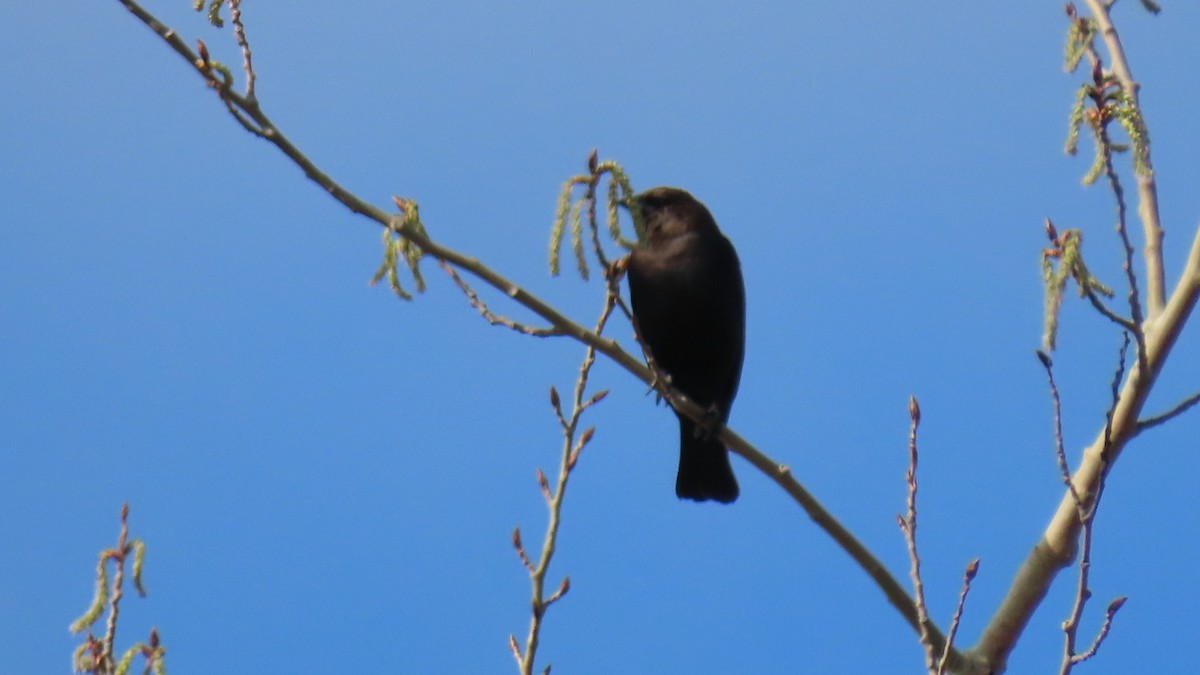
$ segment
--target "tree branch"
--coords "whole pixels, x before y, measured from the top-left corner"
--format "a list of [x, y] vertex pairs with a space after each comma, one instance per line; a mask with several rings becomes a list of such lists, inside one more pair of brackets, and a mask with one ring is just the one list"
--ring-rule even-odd
[[[1094, 124], [1099, 156], [1115, 202], [1117, 217], [1115, 228], [1121, 242], [1124, 255], [1123, 269], [1128, 283], [1127, 295], [1131, 319], [1129, 325], [1134, 336], [1138, 363], [1144, 367], [1145, 355], [1144, 317], [1138, 288], [1137, 275], [1133, 265], [1134, 250], [1129, 237], [1126, 218], [1127, 210], [1123, 188], [1112, 160], [1113, 150], [1108, 131], [1111, 104], [1108, 99], [1109, 78], [1104, 74], [1102, 60], [1090, 41], [1085, 51], [1092, 66], [1093, 80], [1091, 91], [1096, 119]], [[1159, 253], [1159, 273], [1161, 276], [1161, 254]]]
[[930, 625], [920, 568], [921, 563], [916, 542], [917, 519], [916, 500], [918, 486], [916, 477], [918, 461], [917, 432], [920, 420], [920, 410], [916, 396], [910, 396], [909, 401], [910, 426], [909, 441], [909, 462], [906, 478], [907, 495], [906, 504], [906, 514], [903, 518], [897, 514], [897, 522], [904, 536], [910, 561], [910, 577], [912, 582], [918, 622], [919, 640], [925, 654], [925, 669], [932, 675], [939, 669], [937, 656], [939, 652], [932, 642], [929, 630]]
[[[553, 490], [539, 468], [537, 476], [549, 513], [541, 554], [536, 564], [531, 562], [521, 543], [519, 529], [514, 530], [513, 542], [519, 557], [526, 568], [531, 582], [531, 617], [524, 650], [519, 649], [514, 636], [510, 635], [509, 642], [521, 675], [532, 675], [539, 643], [542, 621], [547, 609], [566, 594], [570, 587], [569, 577], [564, 577], [555, 591], [547, 597], [545, 593], [545, 580], [556, 546], [563, 501], [568, 481], [582, 450], [593, 436], [594, 426], [578, 433], [578, 426], [583, 412], [606, 396], [607, 391], [601, 391], [584, 401], [584, 394], [595, 357], [595, 348], [588, 346], [576, 377], [570, 417], [564, 416], [559, 395], [554, 387], [550, 387], [550, 402], [561, 427], [563, 440], [558, 475]], [[615, 306], [615, 297], [611, 291], [606, 294], [603, 309], [593, 331], [598, 334], [602, 332]]]
[[548, 337], [562, 334], [552, 327], [541, 328], [526, 325], [493, 313], [468, 284], [457, 273], [454, 268], [443, 260], [439, 259], [438, 264], [454, 282], [465, 295], [470, 305], [476, 309], [489, 324], [503, 326], [522, 334], [539, 337]]
[[[439, 244], [398, 215], [391, 215], [359, 199], [321, 171], [277, 129], [252, 95], [240, 96], [225, 83], [216, 81], [206, 59], [201, 59], [171, 30], [131, 0], [117, 0], [161, 38], [208, 82], [241, 125], [276, 146], [313, 181], [348, 209], [402, 235], [428, 255], [475, 276], [547, 321], [554, 329], [603, 353], [647, 385], [653, 381], [651, 371], [614, 341], [578, 325], [529, 292], [478, 261]], [[1146, 336], [1145, 359], [1131, 368], [1113, 412], [1108, 461], [1114, 461], [1138, 429], [1137, 419], [1154, 382], [1200, 294], [1200, 230], [1194, 243], [1184, 274], [1168, 302], [1162, 300], [1161, 234], [1152, 172], [1138, 177], [1139, 211], [1146, 234], [1146, 254], [1149, 283], [1147, 291], [1147, 323], [1153, 326]], [[1074, 556], [1079, 524], [1075, 504], [1068, 493], [1061, 502], [1052, 522], [1017, 575], [1012, 588], [975, 648], [965, 655], [952, 651], [947, 661], [951, 672], [1001, 672], [1009, 652], [1055, 576]], [[763, 454], [728, 427], [717, 434], [727, 446], [777, 483], [798, 505], [866, 571], [910, 625], [919, 632], [922, 626], [914, 603], [893, 576], [793, 478], [789, 469]], [[1114, 67], [1136, 105], [1136, 84], [1130, 76], [1105, 8], [1095, 0], [1087, 0], [1097, 15], [1106, 41], [1113, 50]], [[1086, 452], [1071, 482], [1081, 494], [1089, 494], [1096, 481], [1105, 443], [1099, 438]], [[672, 403], [678, 411], [697, 421], [704, 420], [704, 410], [676, 391]], [[930, 636], [934, 645], [943, 646], [945, 639], [931, 625]]]
[[[1129, 343], [1129, 335], [1126, 331], [1119, 354], [1118, 365], [1110, 386], [1112, 405], [1106, 413], [1105, 448], [1101, 455], [1102, 466], [1098, 482], [1092, 495], [1090, 507], [1085, 507], [1083, 501], [1075, 494], [1075, 499], [1081, 530], [1081, 552], [1079, 562], [1075, 597], [1070, 614], [1062, 625], [1064, 636], [1063, 654], [1060, 663], [1060, 675], [1068, 675], [1076, 664], [1093, 656], [1108, 632], [1114, 610], [1111, 604], [1103, 629], [1083, 656], [1075, 652], [1079, 625], [1084, 609], [1092, 594], [1089, 584], [1092, 552], [1096, 518], [1103, 493], [1108, 472], [1112, 465], [1108, 460], [1108, 447], [1111, 442], [1111, 430], [1112, 412], [1119, 398], [1119, 385], [1124, 376], [1126, 355]], [[1053, 377], [1048, 361], [1046, 365], [1054, 393], [1056, 426], [1056, 448], [1061, 466], [1065, 469], [1065, 453], [1062, 446], [1060, 410], [1057, 391], [1053, 384]]]
[[1101, 301], [1096, 292], [1092, 287], [1085, 285], [1081, 287], [1085, 295], [1097, 311], [1123, 329], [1133, 333], [1136, 331], [1136, 324], [1112, 311]]
[[[1008, 592], [976, 644], [968, 653], [989, 663], [993, 672], [1003, 672], [1009, 654], [1057, 575], [1075, 559], [1081, 528], [1076, 494], [1082, 496], [1085, 508], [1091, 508], [1091, 500], [1106, 471], [1117, 460], [1127, 444], [1141, 429], [1138, 419], [1154, 384], [1200, 295], [1200, 227], [1196, 232], [1185, 268], [1169, 299], [1164, 304], [1162, 300], [1161, 229], [1159, 225], [1156, 190], [1152, 172], [1138, 173], [1139, 211], [1146, 236], [1145, 252], [1148, 280], [1144, 351], [1127, 373], [1108, 421], [1091, 445], [1085, 449], [1079, 466], [1071, 477], [1071, 486], [1063, 496], [1049, 525], [1017, 572]], [[1109, 5], [1098, 0], [1087, 0], [1108, 47], [1116, 76], [1135, 107], [1138, 86], [1131, 76], [1120, 42], [1108, 14]]]
[[1200, 402], [1200, 391], [1184, 400], [1166, 412], [1139, 421], [1137, 427], [1137, 433], [1140, 433], [1148, 429], [1164, 423], [1185, 412]]
[[[1143, 157], [1144, 171], [1135, 172], [1139, 198], [1138, 214], [1143, 226], [1145, 245], [1143, 251], [1147, 277], [1146, 302], [1146, 319], [1152, 323], [1163, 312], [1165, 281], [1162, 259], [1162, 243], [1163, 233], [1160, 221], [1155, 178], [1147, 140]], [[1133, 77], [1118, 34], [1111, 20], [1110, 11], [1111, 3], [1100, 0], [1085, 0], [1092, 14], [1108, 52], [1112, 71], [1134, 107], [1141, 111], [1139, 99], [1140, 84]]]
[[[243, 112], [262, 130], [253, 132], [273, 144], [299, 167], [308, 178], [353, 212], [373, 220], [406, 238], [428, 255], [471, 274], [546, 320], [559, 333], [577, 340], [605, 355], [646, 384], [653, 385], [653, 375], [646, 366], [623, 349], [615, 340], [604, 338], [569, 319], [539, 298], [475, 259], [439, 244], [406, 220], [402, 214], [389, 214], [363, 201], [317, 168], [266, 116], [259, 104], [235, 93], [227, 86], [216, 86], [218, 94], [226, 105]], [[869, 551], [795, 480], [788, 467], [763, 454], [728, 426], [716, 434], [726, 446], [773, 480], [864, 570], [913, 629], [919, 631], [920, 625], [914, 604], [901, 585]], [[205, 69], [206, 61], [198, 58], [175, 33], [132, 0], [117, 0], [135, 16], [149, 27], [210, 83], [213, 75]], [[673, 391], [672, 406], [698, 423], [705, 423], [705, 410], [679, 392]], [[958, 651], [951, 651], [948, 661], [951, 669], [956, 671], [963, 662]], [[939, 649], [945, 644], [942, 634], [931, 626], [929, 635]]]
[[971, 583], [977, 574], [980, 561], [978, 557], [970, 561], [964, 571], [962, 583], [955, 611], [952, 617], [945, 644], [936, 675], [942, 675], [945, 671], [947, 664], [947, 658], [952, 646], [964, 610], [966, 598], [969, 591]]
[[[1008, 592], [976, 644], [967, 654], [989, 662], [994, 672], [1002, 672], [1009, 654], [1058, 573], [1070, 564], [1076, 554], [1080, 525], [1075, 503], [1069, 490], [1064, 495], [1049, 525], [1017, 572]], [[1145, 364], [1135, 363], [1129, 370], [1113, 412], [1108, 460], [1115, 463], [1125, 446], [1139, 431], [1138, 418], [1158, 376], [1200, 296], [1200, 228], [1198, 228], [1182, 275], [1155, 324], [1155, 329], [1146, 335]], [[1090, 446], [1084, 450], [1080, 465], [1072, 476], [1072, 484], [1079, 494], [1088, 495], [1095, 489], [1102, 467], [1106, 433], [1102, 430]]]

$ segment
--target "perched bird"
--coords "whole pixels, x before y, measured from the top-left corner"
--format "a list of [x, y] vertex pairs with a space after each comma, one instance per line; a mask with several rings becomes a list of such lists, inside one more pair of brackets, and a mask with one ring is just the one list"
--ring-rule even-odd
[[708, 209], [685, 190], [658, 186], [627, 199], [626, 207], [639, 213], [646, 234], [645, 246], [634, 250], [628, 258], [627, 273], [633, 313], [640, 336], [661, 371], [669, 377], [672, 386], [709, 411], [713, 424], [706, 430], [678, 413], [680, 428], [680, 457], [676, 486], [677, 497], [699, 501], [733, 502], [740, 494], [724, 444], [714, 436], [727, 419], [738, 388], [744, 353], [745, 302], [743, 281], [736, 250], [720, 231]]

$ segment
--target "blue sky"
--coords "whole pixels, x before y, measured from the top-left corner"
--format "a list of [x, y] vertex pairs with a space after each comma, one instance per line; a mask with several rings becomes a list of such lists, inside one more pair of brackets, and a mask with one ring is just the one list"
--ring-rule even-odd
[[[125, 601], [118, 644], [129, 644], [157, 625], [173, 672], [514, 672], [506, 637], [528, 626], [528, 580], [509, 543], [514, 525], [536, 543], [546, 522], [533, 471], [556, 466], [559, 438], [546, 389], [569, 391], [582, 349], [566, 339], [532, 339], [486, 325], [434, 264], [425, 265], [430, 290], [409, 304], [366, 284], [380, 257], [378, 227], [335, 204], [271, 147], [236, 127], [197, 76], [116, 2], [12, 5], [1, 28], [0, 106], [0, 539], [0, 641], [7, 673], [66, 673], [75, 639], [65, 629], [89, 602], [96, 553], [115, 539], [120, 503], [129, 501], [133, 534], [147, 541], [146, 598]], [[748, 296], [747, 361], [730, 425], [793, 472], [899, 576], [908, 562], [894, 516], [903, 509], [908, 394], [922, 402], [920, 539], [931, 612], [945, 626], [966, 560], [982, 558], [959, 638], [971, 645], [1061, 498], [1044, 376], [1040, 366], [1042, 218], [1083, 229], [1090, 268], [1105, 281], [1120, 282], [1109, 194], [1078, 185], [1088, 163], [1060, 152], [1077, 75], [1063, 74], [1061, 2], [953, 3], [931, 9], [893, 3], [440, 3], [351, 2], [317, 13], [261, 2], [245, 6], [264, 108], [299, 147], [343, 185], [384, 209], [393, 193], [417, 199], [432, 237], [479, 258], [586, 324], [594, 321], [602, 286], [546, 273], [545, 246], [558, 189], [593, 149], [624, 164], [636, 186], [683, 185], [708, 205], [742, 257]], [[872, 583], [767, 480], [735, 457], [743, 497], [731, 508], [678, 502], [674, 495], [676, 423], [629, 374], [601, 361], [591, 382], [612, 392], [586, 419], [599, 428], [571, 482], [552, 579], [570, 575], [572, 591], [548, 613], [539, 662], [563, 673], [920, 672], [919, 643]], [[1197, 626], [1193, 500], [1200, 412], [1140, 437], [1114, 470], [1098, 522], [1087, 637], [1111, 597], [1130, 597], [1098, 659], [1079, 672], [1186, 671]], [[1167, 0], [1158, 18], [1125, 1], [1116, 12], [1151, 127], [1172, 285], [1199, 217], [1194, 39], [1200, 6]], [[1118, 335], [1080, 300], [1067, 300], [1056, 361], [1071, 459], [1101, 428]], [[1010, 673], [1056, 669], [1073, 580], [1062, 575], [1010, 660]], [[1194, 325], [1179, 343], [1148, 407], [1159, 411], [1200, 387], [1200, 345]], [[201, 36], [216, 59], [237, 63], [231, 32], [212, 29], [181, 0], [148, 6], [191, 42]], [[495, 294], [484, 294], [498, 312], [530, 318]], [[629, 326], [616, 321], [611, 334], [631, 345]]]

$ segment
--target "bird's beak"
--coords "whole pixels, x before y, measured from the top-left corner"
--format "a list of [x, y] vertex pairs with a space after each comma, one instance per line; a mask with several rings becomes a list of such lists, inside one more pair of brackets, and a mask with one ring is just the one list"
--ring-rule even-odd
[[619, 207], [624, 207], [630, 215], [639, 244], [645, 243], [645, 236], [640, 195], [636, 194], [619, 199], [617, 203]]

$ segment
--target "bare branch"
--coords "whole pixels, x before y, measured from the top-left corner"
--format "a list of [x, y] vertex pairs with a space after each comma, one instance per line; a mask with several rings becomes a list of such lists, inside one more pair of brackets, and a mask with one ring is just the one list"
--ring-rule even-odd
[[534, 568], [532, 563], [528, 557], [523, 545], [520, 534], [520, 529], [518, 527], [514, 529], [512, 536], [512, 543], [517, 554], [522, 563], [531, 574]]
[[560, 599], [569, 591], [570, 585], [569, 577], [564, 577], [556, 591], [545, 601], [545, 606], [548, 607], [555, 602]]
[[[1148, 291], [1150, 327], [1145, 336], [1144, 358], [1139, 358], [1127, 374], [1109, 422], [1089, 447], [1085, 449], [1080, 463], [1072, 477], [1072, 484], [1079, 495], [1089, 495], [1101, 479], [1101, 474], [1118, 459], [1127, 442], [1137, 434], [1139, 417], [1155, 381], [1200, 297], [1200, 233], [1197, 229], [1184, 270], [1169, 299], [1158, 313], [1153, 290]], [[984, 630], [978, 642], [967, 654], [986, 663], [997, 673], [1004, 669], [1007, 658], [1033, 613], [1040, 604], [1057, 575], [1071, 563], [1077, 550], [1080, 526], [1075, 497], [1069, 489], [1064, 495], [1050, 523], [1016, 573], [1006, 596]], [[1160, 235], [1157, 224], [1156, 201], [1151, 174], [1138, 176], [1143, 225], [1152, 232], [1148, 239], [1148, 260], [1158, 259], [1157, 240]], [[1106, 42], [1115, 37], [1104, 13], [1105, 23], [1101, 26]], [[1125, 62], [1123, 54], [1115, 50], [1113, 60], [1118, 72]], [[1093, 0], [1087, 2], [1097, 14], [1107, 10]], [[1151, 288], [1162, 274], [1151, 266]], [[1129, 76], [1129, 91], [1137, 93]]]
[[1095, 290], [1089, 286], [1084, 286], [1083, 289], [1085, 295], [1096, 310], [1126, 331], [1132, 332], [1136, 332], [1137, 328], [1135, 323], [1115, 313], [1103, 304]]
[[910, 416], [909, 451], [909, 463], [905, 478], [907, 488], [906, 513], [904, 517], [897, 516], [897, 520], [906, 542], [910, 563], [910, 577], [912, 582], [919, 629], [919, 639], [925, 654], [925, 667], [931, 674], [938, 670], [936, 652], [929, 630], [930, 622], [924, 595], [924, 588], [920, 570], [920, 560], [917, 549], [916, 538], [917, 521], [916, 498], [918, 489], [916, 475], [918, 461], [917, 432], [920, 420], [920, 410], [916, 397], [910, 395], [908, 407]]
[[245, 29], [241, 19], [240, 0], [226, 0], [230, 8], [231, 16], [231, 22], [234, 27], [235, 39], [241, 50], [243, 61], [243, 70], [246, 76], [245, 97], [248, 101], [256, 101], [255, 85], [256, 81], [256, 75], [252, 63], [252, 54], [245, 33]]
[[1062, 434], [1061, 411], [1061, 405], [1059, 393], [1053, 375], [1052, 362], [1049, 356], [1038, 350], [1037, 355], [1046, 372], [1052, 401], [1054, 430], [1055, 452], [1058, 466], [1064, 482], [1077, 507], [1081, 510], [1083, 509], [1083, 502], [1071, 480], [1071, 476], [1065, 453]]
[[1111, 602], [1106, 610], [1105, 617], [1101, 627], [1089, 648], [1084, 652], [1074, 657], [1074, 663], [1080, 663], [1089, 659], [1095, 655], [1102, 643], [1109, 633], [1114, 618], [1116, 613], [1127, 601], [1127, 597], [1119, 597]]
[[1140, 420], [1137, 425], [1137, 434], [1149, 429], [1164, 423], [1182, 414], [1200, 402], [1200, 392], [1197, 392], [1164, 413]]
[[[1111, 431], [1113, 413], [1120, 399], [1120, 384], [1125, 374], [1125, 359], [1130, 340], [1127, 332], [1122, 334], [1122, 344], [1119, 352], [1118, 361], [1110, 386], [1111, 404], [1106, 413], [1106, 423], [1104, 433], [1104, 449], [1101, 454], [1102, 465], [1097, 483], [1089, 504], [1085, 505], [1081, 499], [1076, 501], [1081, 530], [1081, 550], [1075, 597], [1069, 617], [1062, 624], [1064, 635], [1063, 655], [1060, 664], [1060, 675], [1067, 675], [1080, 660], [1075, 651], [1079, 624], [1085, 607], [1092, 595], [1089, 585], [1092, 545], [1094, 534], [1095, 520], [1103, 493], [1107, 474], [1112, 465], [1110, 461]], [[1104, 635], [1100, 635], [1094, 645], [1097, 649]], [[1107, 634], [1107, 626], [1112, 621], [1110, 616], [1102, 633]]]
[[965, 607], [965, 602], [970, 586], [978, 571], [980, 560], [976, 558], [969, 562], [964, 571], [962, 584], [955, 611], [952, 617], [945, 644], [938, 666], [937, 675], [944, 675], [949, 654]]
[[[529, 560], [520, 544], [518, 531], [514, 529], [514, 543], [529, 574], [531, 585], [531, 618], [523, 652], [516, 645], [515, 638], [510, 637], [510, 647], [517, 661], [519, 672], [523, 675], [531, 675], [534, 667], [543, 619], [548, 608], [566, 594], [570, 587], [569, 577], [564, 577], [557, 589], [547, 597], [545, 593], [545, 580], [556, 546], [562, 506], [568, 481], [583, 448], [593, 438], [594, 426], [577, 434], [579, 422], [584, 411], [604, 397], [603, 391], [585, 400], [584, 396], [590, 372], [595, 360], [596, 349], [588, 345], [576, 378], [570, 416], [564, 415], [559, 394], [554, 387], [550, 387], [550, 400], [562, 432], [562, 443], [557, 481], [552, 489], [543, 472], [538, 468], [537, 476], [540, 489], [549, 511], [549, 516], [540, 557], [536, 565]], [[616, 304], [610, 291], [605, 298], [601, 314], [593, 331], [598, 335], [602, 333]]]
[[554, 327], [532, 327], [492, 313], [471, 287], [460, 277], [452, 266], [442, 259], [438, 259], [438, 264], [451, 278], [467, 298], [470, 305], [476, 309], [489, 324], [506, 327], [523, 334], [537, 337], [562, 336], [564, 334]]

